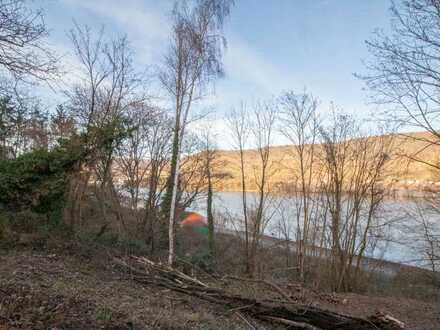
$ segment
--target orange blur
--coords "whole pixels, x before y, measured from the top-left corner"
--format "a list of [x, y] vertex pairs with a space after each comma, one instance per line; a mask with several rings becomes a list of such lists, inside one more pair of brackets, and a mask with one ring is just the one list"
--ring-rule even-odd
[[205, 221], [205, 217], [195, 212], [191, 212], [186, 218], [185, 217], [181, 223], [181, 226], [204, 226], [206, 225]]

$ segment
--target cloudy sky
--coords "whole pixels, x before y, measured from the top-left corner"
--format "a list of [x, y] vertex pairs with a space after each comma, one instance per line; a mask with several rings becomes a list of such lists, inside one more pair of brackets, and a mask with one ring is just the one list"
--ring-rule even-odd
[[[278, 95], [281, 91], [289, 89], [301, 91], [305, 88], [320, 99], [323, 111], [333, 102], [347, 111], [365, 117], [374, 107], [367, 104], [367, 94], [362, 83], [352, 74], [365, 72], [362, 61], [369, 57], [364, 41], [370, 38], [375, 29], [389, 29], [389, 0], [273, 0], [269, 1], [251, 0], [237, 0], [226, 26], [225, 31], [228, 42], [228, 48], [224, 58], [226, 77], [216, 84], [216, 94], [213, 100], [218, 117], [227, 112], [241, 101], [251, 102]], [[136, 61], [141, 66], [154, 66], [160, 64], [166, 48], [170, 31], [169, 12], [172, 6], [172, 0], [43, 0], [46, 11], [46, 20], [51, 32], [51, 43], [62, 53], [69, 54], [72, 49], [66, 34], [75, 21], [98, 29], [103, 25], [109, 35], [127, 34], [136, 52]]]

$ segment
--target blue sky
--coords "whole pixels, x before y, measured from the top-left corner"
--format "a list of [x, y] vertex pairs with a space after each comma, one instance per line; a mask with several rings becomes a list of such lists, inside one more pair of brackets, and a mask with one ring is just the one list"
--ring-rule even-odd
[[[301, 91], [305, 88], [322, 100], [322, 111], [326, 110], [331, 101], [345, 110], [363, 117], [367, 117], [373, 106], [366, 104], [367, 98], [363, 83], [352, 75], [366, 71], [361, 61], [369, 56], [364, 41], [372, 36], [372, 32], [377, 28], [388, 30], [390, 21], [389, 0], [237, 0], [225, 29], [229, 47], [224, 58], [226, 77], [216, 84], [216, 94], [213, 100], [217, 112], [223, 114], [242, 101], [250, 102], [279, 95], [281, 91], [289, 89]], [[166, 0], [44, 0], [43, 5], [46, 10], [46, 20], [51, 31], [51, 43], [62, 53], [72, 52], [66, 33], [73, 26], [73, 20], [98, 28], [103, 24], [108, 34], [126, 33], [135, 49], [137, 64], [142, 65], [159, 65], [165, 51], [170, 30], [169, 12], [173, 2]]]

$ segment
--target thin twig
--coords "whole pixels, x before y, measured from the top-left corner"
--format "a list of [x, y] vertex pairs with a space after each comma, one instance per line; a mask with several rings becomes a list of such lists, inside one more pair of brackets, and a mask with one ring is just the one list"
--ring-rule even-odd
[[256, 330], [256, 329], [243, 315], [239, 312], [234, 313], [243, 320], [251, 329]]
[[265, 319], [274, 321], [298, 328], [312, 330], [321, 330], [321, 328], [316, 327], [312, 325], [302, 322], [298, 322], [281, 318], [277, 317], [265, 316], [263, 318]]

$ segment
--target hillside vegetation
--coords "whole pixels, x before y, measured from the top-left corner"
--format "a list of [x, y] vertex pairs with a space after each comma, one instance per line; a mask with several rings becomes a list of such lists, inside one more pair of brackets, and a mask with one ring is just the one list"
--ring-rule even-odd
[[[440, 179], [433, 167], [421, 162], [411, 160], [410, 155], [419, 158], [428, 163], [437, 164], [439, 160], [439, 156], [433, 143], [429, 142], [431, 138], [431, 133], [409, 133], [400, 135], [384, 137], [390, 140], [392, 153], [388, 154], [390, 158], [385, 167], [387, 176], [385, 184], [392, 189], [407, 189], [416, 190], [431, 189], [435, 190], [440, 189]], [[271, 146], [269, 185], [272, 191], [278, 191], [281, 186], [294, 183], [298, 176], [298, 159], [294, 145]], [[220, 150], [217, 155], [219, 163], [225, 164], [218, 170], [224, 174], [224, 178], [217, 183], [217, 191], [241, 191], [240, 165], [239, 152], [231, 150]], [[257, 151], [251, 149], [244, 152], [245, 161], [246, 185], [246, 191], [257, 191], [254, 175], [249, 175], [260, 171]], [[318, 143], [315, 147], [317, 158], [323, 157], [323, 145]], [[320, 172], [313, 179], [316, 185], [326, 174]], [[383, 136], [368, 139], [384, 139]]]

